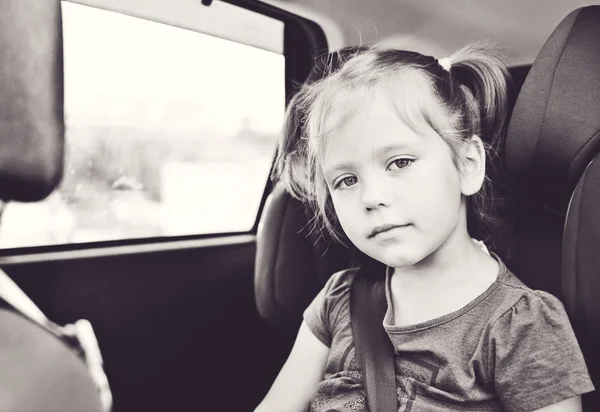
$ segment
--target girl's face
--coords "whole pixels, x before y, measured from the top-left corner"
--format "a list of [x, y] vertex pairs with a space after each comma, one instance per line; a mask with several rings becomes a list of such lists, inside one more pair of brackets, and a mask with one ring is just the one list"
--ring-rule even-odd
[[402, 122], [389, 103], [378, 97], [356, 114], [341, 130], [328, 136], [324, 147], [323, 170], [337, 216], [344, 231], [353, 244], [366, 254], [389, 266], [398, 268], [417, 264], [440, 248], [456, 231], [463, 231], [466, 236], [466, 203], [461, 192], [461, 176], [453, 161], [451, 151], [446, 142], [431, 128], [425, 135], [418, 134]]

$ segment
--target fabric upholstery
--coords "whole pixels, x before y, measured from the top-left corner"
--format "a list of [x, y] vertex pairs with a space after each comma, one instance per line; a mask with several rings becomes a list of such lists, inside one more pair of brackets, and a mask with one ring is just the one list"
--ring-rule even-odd
[[577, 186], [570, 205], [566, 223], [563, 244], [562, 280], [563, 296], [563, 301], [571, 318], [572, 323], [585, 357], [591, 375], [597, 389], [595, 393], [584, 396], [584, 411], [593, 411], [600, 410], [600, 395], [597, 391], [600, 387], [600, 334], [600, 258], [600, 217], [598, 206], [600, 202], [600, 154], [586, 169]]
[[352, 261], [353, 251], [338, 245], [324, 243], [311, 229], [303, 204], [290, 196], [280, 183], [273, 190], [265, 207], [258, 235], [255, 274], [255, 289], [257, 306], [261, 316], [282, 329], [292, 333], [296, 332], [302, 320], [302, 313], [332, 274], [348, 266]]
[[534, 187], [552, 188], [553, 193], [559, 192], [568, 200], [579, 176], [600, 147], [600, 52], [598, 46], [600, 35], [600, 6], [590, 6], [573, 11], [561, 22], [549, 38], [539, 53], [519, 94], [509, 127], [506, 146], [506, 158], [509, 171]]
[[518, 96], [509, 126], [506, 147], [506, 163], [514, 183], [512, 196], [515, 210], [509, 250], [507, 260], [510, 267], [529, 287], [546, 290], [558, 296], [562, 293], [561, 270], [562, 260], [561, 256], [563, 229], [568, 203], [579, 176], [600, 148], [600, 73], [597, 69], [600, 65], [600, 50], [597, 46], [600, 39], [600, 6], [590, 6], [573, 11], [562, 21], [551, 35], [534, 62]]

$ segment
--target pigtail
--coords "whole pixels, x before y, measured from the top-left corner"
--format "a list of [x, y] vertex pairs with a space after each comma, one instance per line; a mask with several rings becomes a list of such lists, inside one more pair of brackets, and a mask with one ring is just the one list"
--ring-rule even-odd
[[474, 101], [477, 106], [479, 121], [480, 137], [495, 150], [502, 139], [506, 129], [508, 112], [508, 85], [510, 81], [505, 58], [495, 49], [482, 43], [477, 43], [463, 47], [448, 58], [451, 65], [451, 76], [460, 83], [468, 101]]
[[449, 57], [451, 78], [458, 82], [465, 100], [464, 120], [469, 134], [478, 134], [484, 143], [487, 156], [487, 172], [483, 186], [477, 194], [469, 197], [468, 210], [468, 225], [473, 234], [492, 243], [492, 239], [504, 239], [508, 229], [502, 225], [499, 216], [504, 215], [508, 207], [502, 183], [505, 179], [502, 164], [502, 149], [508, 121], [508, 88], [511, 82], [504, 57], [495, 49], [482, 43], [477, 43], [462, 48]]

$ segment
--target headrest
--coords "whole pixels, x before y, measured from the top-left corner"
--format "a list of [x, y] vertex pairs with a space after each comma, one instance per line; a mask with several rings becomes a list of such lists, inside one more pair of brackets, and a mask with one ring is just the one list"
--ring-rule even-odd
[[565, 192], [567, 200], [586, 166], [600, 149], [600, 6], [590, 6], [578, 9], [568, 15], [552, 33], [535, 60], [519, 94], [509, 126], [506, 147], [506, 162], [509, 172], [531, 185], [541, 187], [553, 187]]
[[3, 7], [0, 13], [0, 98], [0, 200], [34, 201], [41, 200], [53, 190], [62, 177], [64, 132], [63, 109], [62, 35], [60, 1], [19, 0], [10, 2]]
[[352, 265], [354, 252], [332, 242], [324, 242], [316, 233], [311, 232], [310, 221], [303, 204], [287, 193], [282, 184], [277, 184], [270, 195], [264, 211], [258, 233], [255, 275], [255, 291], [257, 307], [262, 318], [267, 320], [281, 329], [292, 333], [296, 332], [302, 320], [302, 313], [332, 274]]

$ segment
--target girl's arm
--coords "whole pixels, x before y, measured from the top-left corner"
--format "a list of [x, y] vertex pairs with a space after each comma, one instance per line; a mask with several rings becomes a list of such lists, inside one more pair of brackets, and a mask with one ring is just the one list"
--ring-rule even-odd
[[330, 349], [314, 336], [314, 335], [303, 321], [291, 352], [287, 360], [267, 395], [254, 412], [305, 412], [309, 402], [316, 389], [317, 384], [322, 380], [328, 354]]
[[559, 402], [536, 410], [531, 412], [582, 412], [581, 397], [576, 395], [575, 397], [569, 398]]

